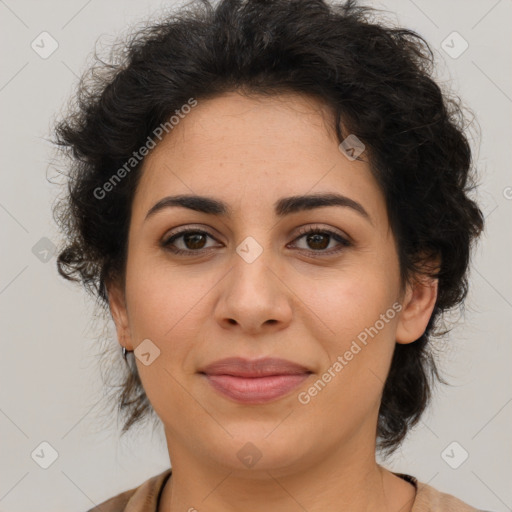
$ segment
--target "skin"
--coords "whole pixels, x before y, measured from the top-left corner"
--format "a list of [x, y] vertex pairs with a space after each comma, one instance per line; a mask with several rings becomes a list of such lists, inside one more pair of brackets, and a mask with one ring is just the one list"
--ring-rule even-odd
[[[388, 221], [384, 197], [366, 161], [352, 161], [342, 154], [330, 125], [330, 113], [317, 99], [293, 93], [264, 98], [231, 92], [199, 103], [147, 156], [132, 207], [125, 283], [109, 283], [109, 301], [120, 344], [133, 351], [146, 338], [159, 348], [161, 354], [148, 366], [135, 359], [145, 392], [164, 425], [173, 474], [164, 489], [159, 511], [319, 511], [332, 510], [408, 512], [416, 494], [412, 485], [375, 463], [375, 436], [380, 399], [395, 344], [415, 342], [425, 330], [437, 297], [437, 280], [419, 281], [401, 288], [395, 240]], [[313, 372], [300, 387], [274, 402], [260, 405], [240, 405], [219, 394], [196, 372], [210, 362], [229, 356], [283, 358], [303, 365]], [[361, 332], [372, 325], [398, 301], [402, 308], [307, 405], [300, 404], [297, 394], [307, 390], [346, 351]], [[282, 197], [323, 192], [338, 192], [362, 204], [372, 222], [351, 208], [330, 206], [276, 218], [273, 203]], [[206, 195], [227, 202], [233, 214], [224, 218], [179, 207], [165, 208], [144, 220], [149, 209], [163, 197], [178, 194]], [[182, 236], [173, 243], [178, 248], [206, 252], [181, 257], [158, 245], [178, 227], [207, 230], [211, 236], [187, 244]], [[353, 243], [345, 248], [326, 234], [317, 246], [297, 231], [300, 226], [333, 230]], [[248, 235], [256, 239], [264, 252], [250, 264], [236, 253], [236, 248]], [[249, 441], [262, 456], [250, 469], [241, 463], [236, 453]]]

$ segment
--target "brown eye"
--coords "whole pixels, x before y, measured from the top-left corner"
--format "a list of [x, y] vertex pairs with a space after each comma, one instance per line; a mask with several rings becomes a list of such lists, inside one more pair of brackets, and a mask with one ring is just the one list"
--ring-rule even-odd
[[[296, 238], [296, 240], [305, 239], [307, 246], [305, 249], [311, 253], [320, 253], [319, 256], [324, 255], [331, 255], [340, 252], [345, 248], [351, 246], [350, 242], [339, 234], [330, 230], [315, 228], [307, 228], [302, 231], [300, 236]], [[329, 251], [326, 251], [332, 241], [337, 242], [339, 247]]]
[[183, 235], [183, 240], [188, 249], [202, 249], [205, 243], [205, 235], [201, 233], [190, 233]]
[[[208, 233], [201, 230], [185, 230], [178, 233], [173, 234], [162, 242], [161, 246], [171, 251], [176, 254], [199, 253], [209, 248], [205, 246], [208, 238], [214, 238]], [[182, 239], [182, 244], [185, 248], [179, 248], [175, 246], [175, 242]]]
[[[347, 247], [351, 246], [350, 242], [339, 234], [328, 229], [310, 228], [306, 228], [295, 241], [302, 239], [306, 241], [307, 247], [301, 248], [316, 256], [327, 256], [332, 255], [341, 251]], [[161, 242], [161, 246], [166, 249], [177, 255], [195, 255], [200, 254], [212, 248], [206, 246], [208, 238], [215, 240], [207, 231], [187, 229], [173, 234]], [[330, 250], [326, 250], [333, 241], [339, 245]], [[182, 247], [177, 247], [180, 243]]]
[[306, 239], [308, 244], [315, 249], [325, 249], [329, 244], [330, 235], [324, 234], [314, 233], [312, 234], [306, 235]]

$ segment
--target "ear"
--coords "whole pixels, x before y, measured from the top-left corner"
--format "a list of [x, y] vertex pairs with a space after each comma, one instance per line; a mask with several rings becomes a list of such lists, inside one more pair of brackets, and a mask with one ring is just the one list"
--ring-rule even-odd
[[118, 282], [112, 281], [106, 285], [111, 315], [116, 327], [117, 335], [119, 344], [129, 350], [133, 350], [133, 345], [131, 339], [124, 291], [122, 289]]
[[396, 336], [396, 342], [402, 344], [412, 343], [422, 336], [428, 324], [437, 299], [438, 283], [438, 278], [431, 278], [423, 277], [420, 279], [413, 279], [411, 283], [407, 284], [404, 299], [402, 304], [403, 308], [401, 312], [397, 325]]

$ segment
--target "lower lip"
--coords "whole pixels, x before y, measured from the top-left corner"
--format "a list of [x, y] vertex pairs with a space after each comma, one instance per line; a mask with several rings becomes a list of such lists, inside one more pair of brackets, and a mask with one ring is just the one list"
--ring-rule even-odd
[[308, 378], [310, 374], [306, 373], [286, 375], [275, 375], [262, 377], [250, 378], [240, 377], [228, 375], [204, 375], [215, 390], [223, 395], [235, 401], [246, 404], [263, 404], [277, 399], [284, 396], [297, 387]]

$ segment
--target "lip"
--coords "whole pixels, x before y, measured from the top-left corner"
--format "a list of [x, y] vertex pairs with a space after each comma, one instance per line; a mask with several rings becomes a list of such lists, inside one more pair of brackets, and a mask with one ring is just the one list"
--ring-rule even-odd
[[312, 372], [303, 366], [283, 359], [273, 358], [267, 358], [251, 360], [235, 357], [220, 360], [210, 364], [199, 371], [216, 391], [228, 398], [240, 403], [249, 404], [261, 404], [273, 401], [286, 395], [308, 378]]

